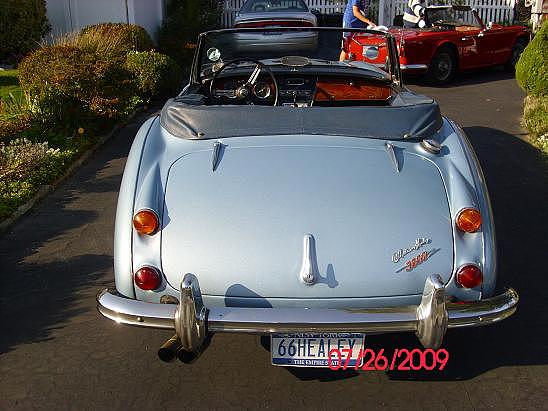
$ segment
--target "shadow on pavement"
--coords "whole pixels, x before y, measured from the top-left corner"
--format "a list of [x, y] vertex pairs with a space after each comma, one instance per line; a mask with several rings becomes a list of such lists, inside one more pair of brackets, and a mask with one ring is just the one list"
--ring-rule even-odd
[[136, 131], [145, 118], [142, 114], [138, 119], [125, 127], [104, 147], [98, 150], [86, 164], [52, 194], [45, 199], [0, 240], [0, 259], [2, 263], [0, 295], [0, 316], [3, 330], [0, 334], [0, 354], [16, 349], [19, 345], [49, 340], [55, 330], [63, 327], [71, 321], [82, 321], [87, 312], [95, 318], [94, 296], [99, 289], [112, 284], [112, 251], [115, 205], [126, 156]]
[[409, 85], [417, 85], [438, 88], [456, 88], [461, 86], [478, 84], [515, 78], [514, 74], [507, 71], [502, 67], [491, 67], [487, 68], [464, 72], [457, 74], [451, 83], [444, 85], [434, 85], [428, 84], [424, 76], [414, 75], [404, 75], [404, 84]]
[[[0, 354], [5, 353], [22, 343], [34, 343], [48, 340], [52, 331], [63, 327], [70, 318], [75, 317], [89, 311], [88, 307], [79, 307], [74, 305], [74, 301], [87, 283], [94, 283], [98, 281], [112, 264], [112, 257], [105, 255], [85, 254], [66, 261], [57, 261], [49, 263], [27, 264], [24, 269], [19, 271], [16, 287], [10, 287], [9, 293], [2, 297], [2, 315], [3, 331], [0, 340]], [[107, 286], [110, 280], [106, 280], [104, 285]]]
[[[467, 127], [465, 131], [473, 144], [483, 169], [489, 190], [495, 221], [498, 249], [498, 290], [511, 286], [518, 291], [520, 298], [517, 312], [510, 318], [500, 323], [476, 329], [449, 330], [443, 346], [450, 352], [450, 360], [446, 369], [442, 372], [428, 371], [390, 372], [389, 377], [393, 379], [426, 380], [460, 380], [469, 379], [489, 370], [503, 366], [548, 364], [548, 330], [547, 326], [548, 307], [545, 303], [548, 280], [545, 257], [548, 246], [546, 231], [548, 219], [548, 163], [534, 147], [510, 134], [495, 129], [483, 127]], [[382, 348], [420, 348], [411, 334], [402, 341], [393, 342], [394, 337], [383, 335], [375, 343]]]

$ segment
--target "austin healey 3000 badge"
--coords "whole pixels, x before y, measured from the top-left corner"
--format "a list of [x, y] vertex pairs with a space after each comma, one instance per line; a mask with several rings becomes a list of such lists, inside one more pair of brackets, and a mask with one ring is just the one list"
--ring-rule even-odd
[[403, 257], [410, 253], [419, 249], [425, 245], [432, 243], [430, 238], [417, 238], [414, 243], [411, 247], [407, 248], [400, 249], [393, 254], [392, 259], [393, 263], [398, 263]]
[[[406, 261], [404, 265], [396, 270], [396, 274], [404, 270], [408, 271], [412, 271], [414, 268], [423, 263], [440, 250], [439, 248], [435, 248], [428, 251], [424, 251]], [[423, 246], [431, 243], [431, 239], [427, 238], [417, 238], [413, 246], [403, 249], [398, 250], [393, 254], [392, 259], [393, 263], [398, 263], [404, 257], [414, 251], [418, 250]]]

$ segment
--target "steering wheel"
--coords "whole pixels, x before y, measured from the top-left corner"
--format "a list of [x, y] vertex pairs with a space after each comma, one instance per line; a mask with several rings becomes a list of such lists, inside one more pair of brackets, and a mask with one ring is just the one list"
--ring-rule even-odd
[[[250, 99], [254, 94], [253, 89], [262, 70], [264, 70], [270, 77], [274, 86], [274, 100], [272, 105], [276, 107], [279, 97], [278, 84], [274, 75], [270, 68], [259, 61], [251, 59], [235, 59], [224, 64], [219, 70], [215, 72], [211, 80], [209, 92], [211, 97], [214, 99], [218, 99], [224, 97], [240, 100], [241, 101]], [[227, 67], [241, 63], [242, 62], [250, 62], [256, 64], [248, 80], [242, 85], [235, 89], [230, 89], [216, 90], [214, 84], [219, 76]]]

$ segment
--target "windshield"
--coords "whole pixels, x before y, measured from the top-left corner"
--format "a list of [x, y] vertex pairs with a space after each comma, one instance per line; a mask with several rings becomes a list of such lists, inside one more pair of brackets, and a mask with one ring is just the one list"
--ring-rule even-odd
[[394, 40], [389, 34], [383, 32], [361, 29], [305, 28], [268, 27], [257, 29], [231, 29], [208, 32], [201, 35], [193, 70], [197, 83], [232, 61], [239, 60], [232, 68], [236, 68], [239, 64], [251, 64], [250, 60], [259, 61], [272, 67], [281, 66], [296, 71], [305, 71], [312, 68], [330, 70], [360, 71], [363, 75], [375, 78], [390, 80], [398, 68], [397, 59], [390, 55], [390, 49], [396, 54], [395, 47], [389, 47], [389, 39]]
[[463, 26], [478, 25], [478, 24], [470, 8], [466, 7], [458, 8], [460, 7], [430, 7], [426, 9], [426, 16], [427, 24], [432, 25], [446, 25]]
[[252, 13], [275, 12], [307, 12], [308, 10], [306, 4], [301, 0], [248, 0], [243, 6], [240, 11], [242, 13]]

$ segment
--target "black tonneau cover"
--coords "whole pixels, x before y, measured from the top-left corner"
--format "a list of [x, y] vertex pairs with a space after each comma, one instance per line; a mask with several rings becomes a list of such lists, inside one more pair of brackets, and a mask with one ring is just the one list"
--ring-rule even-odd
[[432, 99], [406, 91], [398, 94], [389, 106], [316, 107], [295, 108], [291, 107], [247, 106], [222, 106], [195, 104], [200, 100], [193, 101], [191, 96], [168, 100], [161, 113], [161, 125], [174, 136], [187, 139], [209, 139], [244, 136], [295, 134], [315, 134], [390, 139], [402, 139], [406, 137], [423, 138], [428, 137], [440, 129], [442, 121], [438, 104]]

